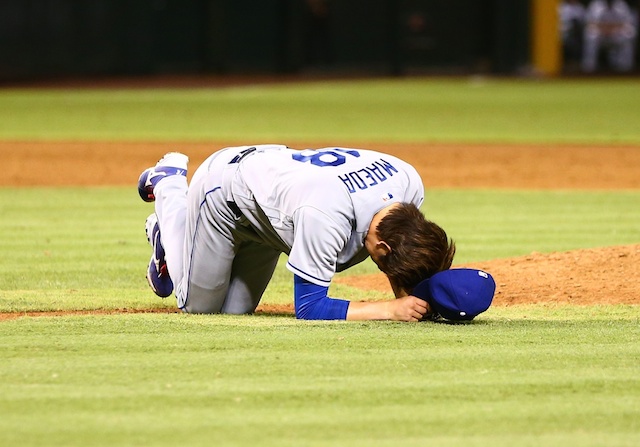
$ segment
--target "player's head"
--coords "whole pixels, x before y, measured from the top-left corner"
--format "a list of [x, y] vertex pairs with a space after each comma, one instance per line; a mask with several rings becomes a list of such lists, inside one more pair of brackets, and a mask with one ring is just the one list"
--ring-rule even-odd
[[376, 230], [379, 240], [387, 244], [390, 250], [383, 256], [379, 256], [375, 260], [381, 271], [385, 273], [394, 285], [408, 292], [424, 279], [429, 278], [436, 273], [450, 268], [455, 254], [455, 243], [449, 239], [446, 233], [440, 226], [426, 219], [422, 213], [414, 204], [402, 203], [391, 208], [378, 224]]

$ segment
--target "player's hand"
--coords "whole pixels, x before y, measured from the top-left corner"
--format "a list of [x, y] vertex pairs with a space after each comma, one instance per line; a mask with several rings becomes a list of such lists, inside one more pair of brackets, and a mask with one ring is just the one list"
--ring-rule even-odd
[[405, 296], [395, 299], [382, 301], [362, 302], [354, 301], [350, 302], [346, 318], [348, 320], [390, 320], [412, 322], [416, 322], [422, 320], [425, 316], [430, 314], [431, 310], [428, 304], [423, 300], [413, 296]]
[[429, 305], [422, 299], [412, 296], [406, 296], [404, 297], [398, 298], [390, 302], [392, 305], [392, 320], [399, 321], [416, 322], [422, 320], [424, 316], [430, 312]]

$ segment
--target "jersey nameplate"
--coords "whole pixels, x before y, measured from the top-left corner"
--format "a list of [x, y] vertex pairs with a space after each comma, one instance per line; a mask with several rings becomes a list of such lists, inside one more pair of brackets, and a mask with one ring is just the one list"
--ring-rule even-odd
[[[383, 182], [399, 171], [390, 163], [381, 158], [370, 165], [357, 170], [338, 175], [338, 177], [347, 187], [349, 193], [354, 193], [360, 190], [363, 190]], [[306, 150], [293, 154], [292, 158], [297, 161], [303, 162], [307, 162], [315, 166], [322, 167], [330, 166], [335, 167], [347, 163], [350, 157], [360, 158], [360, 154], [357, 150], [336, 148], [328, 150]]]

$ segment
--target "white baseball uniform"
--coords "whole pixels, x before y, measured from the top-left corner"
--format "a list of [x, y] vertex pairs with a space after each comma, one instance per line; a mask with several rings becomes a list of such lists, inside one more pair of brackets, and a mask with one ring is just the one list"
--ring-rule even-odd
[[288, 255], [287, 269], [312, 284], [328, 287], [334, 274], [368, 258], [364, 240], [373, 217], [378, 211], [395, 202], [412, 203], [419, 207], [424, 200], [424, 187], [419, 175], [411, 165], [393, 156], [369, 150], [345, 148], [329, 148], [299, 151], [280, 145], [258, 145], [227, 148], [214, 153], [197, 169], [189, 187], [183, 176], [169, 176], [158, 183], [154, 190], [158, 219], [169, 272], [174, 283], [178, 306], [188, 312], [203, 313], [246, 313], [254, 311], [272, 275], [281, 252]]
[[598, 59], [600, 51], [603, 47], [607, 50], [610, 66], [615, 70], [624, 72], [632, 70], [634, 65], [635, 47], [637, 32], [637, 18], [625, 0], [615, 0], [610, 4], [603, 0], [592, 0], [589, 4], [586, 11], [586, 27], [584, 31], [584, 44], [582, 62], [583, 71], [592, 72], [598, 68]]

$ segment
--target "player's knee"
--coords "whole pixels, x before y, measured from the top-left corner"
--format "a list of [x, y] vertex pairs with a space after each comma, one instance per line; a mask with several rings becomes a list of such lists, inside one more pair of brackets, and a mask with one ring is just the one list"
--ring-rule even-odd
[[205, 289], [192, 285], [191, 285], [187, 293], [182, 297], [178, 294], [178, 305], [184, 312], [194, 314], [213, 314], [221, 312], [224, 301], [224, 294], [220, 298], [218, 293], [209, 289]]

